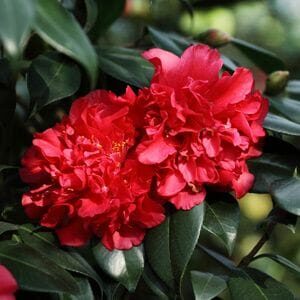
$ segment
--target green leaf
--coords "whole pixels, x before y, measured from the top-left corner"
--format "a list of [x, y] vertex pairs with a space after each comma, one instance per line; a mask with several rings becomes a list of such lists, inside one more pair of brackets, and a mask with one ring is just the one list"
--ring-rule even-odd
[[298, 160], [296, 157], [273, 154], [264, 153], [261, 157], [248, 161], [248, 165], [250, 170], [255, 176], [255, 183], [251, 191], [261, 193], [269, 193], [270, 191], [271, 184], [277, 180], [286, 178], [290, 178], [293, 174]]
[[178, 284], [180, 291], [183, 277], [188, 263], [196, 246], [202, 226], [204, 214], [204, 204], [193, 207], [195, 208], [188, 211], [179, 211], [168, 217], [164, 223], [148, 232], [145, 243], [146, 255], [151, 266], [157, 274], [170, 288], [174, 288], [174, 281]]
[[281, 256], [276, 254], [265, 253], [260, 255], [254, 257], [254, 258], [252, 261], [262, 258], [267, 258], [272, 260], [278, 263], [287, 268], [298, 276], [300, 276], [300, 267], [297, 265], [296, 265], [287, 259]]
[[75, 294], [79, 292], [79, 289], [77, 284], [70, 274], [56, 264], [53, 263], [46, 255], [42, 255], [29, 246], [11, 241], [0, 242], [0, 263], [4, 264], [11, 270], [21, 289], [33, 291], [48, 292], [61, 292]]
[[273, 53], [262, 48], [236, 38], [232, 38], [231, 43], [237, 48], [247, 57], [255, 64], [267, 73], [270, 73], [279, 70], [285, 70], [285, 66], [283, 62]]
[[[224, 243], [229, 254], [231, 254], [234, 247], [238, 229], [240, 216], [240, 212], [239, 207], [237, 202], [234, 198], [229, 195], [230, 199], [224, 199], [227, 201], [223, 201], [223, 199], [216, 199], [216, 201], [211, 202], [205, 201], [206, 208], [205, 215], [203, 226], [203, 228], [217, 237]], [[218, 194], [215, 195], [218, 197]]]
[[77, 65], [60, 54], [55, 52], [51, 52], [44, 55], [41, 55], [34, 59], [28, 71], [27, 82], [29, 92], [31, 99], [36, 105], [36, 109], [38, 110], [54, 102], [72, 95], [80, 88], [81, 76], [80, 71]]
[[230, 71], [236, 71], [234, 70], [238, 67], [235, 62], [234, 62], [226, 56], [225, 55], [221, 55], [221, 57], [223, 61], [224, 67], [228, 69]]
[[90, 33], [91, 37], [95, 40], [97, 40], [109, 27], [118, 17], [120, 17], [124, 10], [125, 6], [125, 0], [114, 0], [113, 4], [113, 6], [111, 1], [109, 0], [96, 0], [98, 8], [98, 15], [97, 20]]
[[199, 244], [198, 243], [198, 248], [200, 248], [202, 250], [209, 256], [217, 262], [226, 268], [233, 271], [237, 269], [237, 268], [233, 262], [228, 258], [223, 255], [212, 250], [206, 247]]
[[13, 224], [9, 223], [0, 221], [0, 235], [1, 235], [6, 232], [9, 231], [14, 231], [18, 230], [18, 227], [20, 226]]
[[226, 281], [220, 277], [210, 273], [204, 273], [196, 271], [191, 271], [191, 280], [195, 297], [196, 300], [208, 300], [212, 299], [217, 296], [223, 291], [226, 289]]
[[192, 44], [192, 41], [189, 40], [175, 33], [169, 32], [164, 32], [149, 26], [148, 25], [148, 29], [150, 37], [155, 46], [171, 52], [177, 55], [181, 55], [184, 50]]
[[142, 246], [136, 247], [131, 248], [133, 249], [123, 251], [119, 250], [115, 250], [111, 251], [106, 249], [100, 242], [93, 250], [94, 256], [99, 266], [109, 275], [114, 279], [119, 282], [126, 287], [129, 291], [133, 292], [134, 291], [141, 276], [143, 271], [144, 265], [144, 257], [143, 250]]
[[228, 285], [232, 299], [233, 300], [247, 300], [251, 299], [260, 300], [294, 300], [293, 294], [282, 284], [266, 274], [255, 269], [249, 268], [244, 269], [240, 269], [232, 274], [228, 282]]
[[77, 283], [79, 287], [79, 293], [75, 295], [69, 294], [61, 294], [59, 298], [61, 299], [59, 300], [95, 300], [91, 286], [88, 280], [83, 278], [76, 278]]
[[278, 205], [278, 206], [287, 211], [298, 216], [300, 216], [300, 203], [299, 199], [300, 191], [300, 178], [292, 177], [290, 178], [281, 180], [274, 182], [274, 183], [271, 187], [271, 193], [272, 197], [274, 200]]
[[20, 236], [24, 243], [33, 248], [40, 253], [45, 256], [54, 263], [67, 270], [81, 274], [93, 279], [97, 282], [99, 286], [102, 290], [103, 286], [102, 280], [89, 264], [77, 253], [76, 254], [67, 252], [59, 248], [48, 239], [46, 235], [49, 233], [36, 232], [33, 225], [24, 225], [19, 227], [19, 232]]
[[0, 19], [0, 38], [2, 41], [4, 47], [9, 55], [14, 56], [19, 56], [27, 40], [27, 38], [30, 32], [30, 28], [34, 18], [34, 7], [32, 1], [30, 0], [25, 1], [21, 0], [1, 0]]
[[296, 232], [297, 216], [286, 211], [278, 207], [274, 207], [266, 219], [262, 221], [262, 222], [259, 226], [259, 228], [267, 228], [272, 223], [277, 223], [285, 225], [286, 227], [294, 233]]
[[100, 69], [111, 76], [117, 79], [138, 87], [143, 87], [148, 86], [153, 75], [153, 66], [147, 61], [143, 59], [140, 52], [132, 49], [128, 49], [119, 47], [98, 47], [97, 49], [99, 65]]
[[287, 85], [286, 89], [288, 93], [295, 94], [300, 94], [300, 80], [290, 80]]
[[95, 24], [97, 20], [98, 14], [98, 8], [97, 4], [95, 0], [84, 0], [86, 9], [86, 21], [84, 27], [85, 31], [88, 32], [90, 31]]
[[300, 124], [296, 123], [285, 118], [274, 114], [269, 112], [265, 120], [264, 121], [264, 127], [269, 130], [276, 132], [285, 134], [290, 135], [300, 136]]
[[152, 268], [159, 277], [169, 288], [174, 289], [175, 285], [173, 272], [172, 269], [171, 255], [170, 234], [171, 234], [170, 227], [170, 217], [168, 217], [161, 225], [152, 229], [147, 233], [145, 241], [145, 251], [149, 262]]
[[12, 169], [18, 170], [17, 169], [19, 168], [15, 166], [5, 165], [0, 165], [0, 173], [5, 170]]
[[60, 5], [57, 0], [53, 0], [43, 1], [35, 0], [37, 13], [34, 25], [34, 28], [41, 37], [54, 48], [81, 63], [86, 69], [89, 74], [93, 86], [95, 85], [97, 77], [97, 67], [98, 63], [96, 54], [88, 38], [83, 30], [73, 16]]
[[164, 286], [162, 282], [153, 272], [149, 266], [149, 265], [146, 264], [142, 276], [145, 282], [151, 291], [154, 293], [158, 300], [159, 299], [163, 300], [167, 300], [169, 299], [168, 295], [168, 291], [166, 287]]
[[282, 98], [278, 97], [269, 98], [269, 100], [270, 104], [271, 102], [271, 106], [284, 116], [293, 121], [299, 124], [300, 124], [300, 101], [284, 97]]

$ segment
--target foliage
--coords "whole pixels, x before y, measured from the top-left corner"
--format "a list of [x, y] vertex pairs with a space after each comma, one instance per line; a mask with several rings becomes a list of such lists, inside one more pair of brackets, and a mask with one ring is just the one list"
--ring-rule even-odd
[[[240, 212], [236, 200], [231, 195], [224, 193], [209, 193], [205, 202], [189, 211], [171, 212], [163, 224], [149, 231], [143, 245], [127, 251], [109, 251], [96, 241], [80, 249], [60, 247], [54, 235], [43, 228], [30, 224], [21, 207], [20, 197], [27, 187], [19, 181], [17, 169], [22, 154], [31, 141], [33, 132], [43, 130], [52, 125], [66, 113], [73, 100], [94, 88], [103, 87], [118, 92], [123, 91], [127, 83], [135, 87], [148, 86], [153, 72], [153, 67], [140, 56], [141, 51], [154, 45], [179, 55], [189, 44], [199, 42], [200, 35], [192, 39], [151, 26], [144, 26], [142, 37], [137, 37], [135, 45], [112, 45], [107, 41], [108, 27], [123, 14], [124, 0], [87, 0], [83, 1], [27, 0], [3, 0], [0, 5], [0, 36], [1, 46], [0, 69], [0, 99], [1, 103], [0, 124], [0, 170], [1, 174], [0, 191], [0, 263], [8, 267], [17, 279], [20, 289], [17, 296], [21, 299], [36, 299], [40, 297], [52, 299], [122, 299], [127, 297], [157, 299], [191, 299], [192, 295], [197, 299], [213, 299], [227, 289], [233, 299], [294, 299], [288, 288], [268, 275], [248, 266], [255, 260], [263, 258], [275, 261], [299, 276], [300, 271], [298, 266], [278, 254], [272, 253], [256, 255], [277, 223], [293, 226], [300, 213], [300, 178], [298, 172], [299, 162], [300, 116], [300, 81], [292, 80], [274, 96], [270, 97], [270, 111], [264, 125], [268, 133], [262, 157], [250, 161], [250, 169], [257, 177], [252, 192], [271, 194], [274, 209], [261, 228], [263, 236], [256, 246], [240, 264], [230, 259], [239, 229]], [[228, 43], [237, 48], [266, 74], [284, 69], [284, 64], [276, 55], [247, 42], [232, 37]], [[222, 266], [222, 271], [206, 270], [193, 263], [195, 257], [208, 257]], [[226, 70], [232, 71], [240, 64], [236, 57], [223, 55]], [[184, 6], [192, 13], [190, 1], [181, 1]], [[214, 240], [222, 242], [221, 247], [215, 247]]]

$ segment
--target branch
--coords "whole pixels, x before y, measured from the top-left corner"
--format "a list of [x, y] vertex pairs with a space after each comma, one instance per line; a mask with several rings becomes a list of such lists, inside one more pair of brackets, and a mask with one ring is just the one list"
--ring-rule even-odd
[[239, 267], [243, 267], [248, 266], [251, 261], [252, 261], [254, 257], [268, 240], [269, 240], [270, 236], [272, 233], [274, 229], [276, 224], [275, 222], [271, 222], [267, 227], [265, 232], [261, 238], [253, 248], [248, 255], [245, 256], [241, 261], [238, 266]]

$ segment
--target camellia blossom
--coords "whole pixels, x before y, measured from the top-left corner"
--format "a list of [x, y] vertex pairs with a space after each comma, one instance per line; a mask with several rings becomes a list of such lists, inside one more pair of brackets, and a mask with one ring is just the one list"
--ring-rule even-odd
[[137, 135], [132, 119], [128, 117], [129, 107], [137, 98], [131, 89], [127, 88], [126, 93], [118, 98], [114, 93], [101, 90], [95, 91], [75, 101], [71, 108], [69, 116], [64, 118], [62, 122], [43, 132], [35, 134], [32, 147], [28, 149], [22, 160], [23, 167], [20, 171], [21, 178], [31, 186], [31, 190], [23, 195], [22, 203], [29, 217], [39, 219], [42, 226], [55, 229], [62, 245], [77, 246], [83, 245], [94, 235], [101, 237], [102, 243], [109, 249], [128, 249], [141, 243], [144, 237], [146, 229], [160, 224], [165, 219], [163, 206], [151, 198], [149, 193], [152, 180], [154, 176], [154, 167], [141, 164], [130, 150], [134, 143]]
[[142, 55], [155, 66], [155, 72], [150, 87], [142, 89], [139, 93], [134, 114], [142, 116], [137, 121], [138, 126], [143, 128], [145, 133], [137, 150], [138, 159], [140, 163], [150, 166], [155, 166], [156, 170], [157, 183], [155, 188], [158, 195], [174, 204], [177, 209], [190, 209], [204, 200], [207, 187], [212, 187], [222, 190], [233, 190], [238, 198], [242, 197], [252, 186], [255, 177], [248, 171], [246, 160], [261, 154], [260, 148], [261, 140], [265, 134], [262, 124], [268, 110], [268, 103], [259, 92], [254, 90], [254, 81], [251, 72], [244, 68], [237, 68], [232, 75], [227, 72], [221, 73], [222, 61], [217, 50], [213, 50], [204, 45], [195, 45], [190, 47], [179, 57], [169, 52], [159, 49], [151, 49]]
[[1, 265], [0, 266], [0, 300], [14, 300], [15, 298], [14, 294], [17, 290], [18, 289], [18, 285], [14, 277], [11, 273], [5, 266]]

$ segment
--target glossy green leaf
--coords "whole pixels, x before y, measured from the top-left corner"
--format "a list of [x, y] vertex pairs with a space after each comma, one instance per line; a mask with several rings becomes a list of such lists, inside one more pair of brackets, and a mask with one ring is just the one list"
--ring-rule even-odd
[[59, 300], [95, 300], [95, 296], [94, 295], [90, 284], [88, 280], [83, 278], [76, 278], [76, 281], [79, 287], [79, 291], [78, 294], [74, 295], [70, 294], [60, 294]]
[[210, 273], [204, 273], [196, 271], [191, 271], [191, 280], [195, 297], [196, 300], [208, 300], [212, 299], [217, 296], [223, 291], [226, 289], [226, 281], [220, 277]]
[[296, 123], [300, 124], [300, 101], [284, 97], [282, 98], [278, 97], [269, 98], [272, 107], [274, 108], [283, 115], [292, 121], [296, 122]]
[[232, 300], [247, 300], [251, 299], [260, 300], [294, 300], [293, 294], [282, 284], [271, 277], [262, 272], [255, 269], [249, 268], [244, 269], [240, 269], [232, 274], [228, 282], [228, 285]]
[[223, 61], [224, 67], [230, 71], [233, 71], [231, 72], [236, 71], [234, 70], [238, 67], [235, 62], [234, 63], [231, 59], [224, 55], [221, 55], [221, 57]]
[[284, 64], [281, 59], [280, 59], [273, 53], [262, 48], [244, 41], [236, 38], [232, 38], [231, 43], [237, 48], [255, 64], [267, 73], [270, 73], [279, 70], [285, 70], [285, 68]]
[[181, 291], [181, 285], [185, 270], [194, 250], [198, 240], [202, 226], [204, 214], [204, 204], [193, 207], [195, 208], [188, 211], [178, 211], [167, 218], [163, 224], [149, 231], [146, 238], [145, 245], [146, 252], [150, 265], [157, 274], [170, 288], [174, 288], [174, 280]]
[[296, 233], [297, 216], [286, 211], [276, 206], [272, 210], [269, 214], [267, 218], [258, 226], [261, 228], [266, 228], [272, 224], [270, 223], [277, 223], [285, 225], [292, 233]]
[[290, 135], [300, 136], [300, 124], [296, 123], [285, 118], [274, 114], [269, 112], [265, 120], [264, 121], [264, 127], [269, 130], [276, 132], [285, 134]]
[[287, 268], [298, 276], [300, 276], [300, 267], [287, 259], [286, 258], [276, 254], [265, 253], [260, 255], [254, 257], [254, 258], [252, 261], [262, 258], [267, 258], [272, 260], [278, 263]]
[[248, 161], [248, 165], [251, 171], [255, 176], [255, 183], [251, 191], [261, 193], [269, 193], [270, 189], [272, 183], [278, 180], [286, 178], [290, 178], [293, 174], [299, 160], [297, 157], [272, 154], [264, 153], [261, 157]]
[[139, 87], [144, 87], [149, 85], [153, 74], [153, 66], [147, 61], [143, 59], [140, 52], [132, 49], [123, 48], [119, 47], [98, 47], [97, 49], [99, 64], [100, 69], [111, 76], [117, 79], [132, 85]]
[[96, 260], [99, 266], [109, 275], [114, 279], [119, 282], [126, 287], [129, 291], [133, 292], [134, 291], [141, 276], [143, 271], [144, 265], [144, 257], [143, 250], [142, 246], [136, 247], [131, 248], [133, 249], [123, 251], [117, 250], [109, 251], [100, 243], [93, 249], [93, 253]]
[[148, 29], [150, 37], [155, 46], [171, 52], [177, 55], [181, 55], [184, 50], [192, 44], [192, 41], [189, 40], [175, 33], [161, 31], [155, 28], [148, 26]]
[[234, 263], [233, 261], [223, 255], [212, 250], [202, 245], [198, 244], [198, 248], [199, 248], [203, 251], [209, 256], [224, 267], [232, 271], [236, 270], [237, 268]]
[[283, 209], [289, 212], [298, 216], [300, 216], [300, 203], [299, 199], [300, 191], [300, 178], [298, 177], [291, 177], [291, 178], [280, 180], [275, 182], [271, 187], [271, 193], [272, 197], [277, 204]]
[[40, 253], [45, 256], [54, 263], [67, 270], [84, 275], [95, 280], [98, 284], [101, 289], [103, 288], [103, 284], [101, 279], [98, 275], [88, 263], [77, 253], [70, 253], [59, 248], [48, 239], [45, 233], [35, 231], [34, 226], [30, 225], [24, 225], [19, 227], [19, 232], [20, 236], [24, 243], [33, 248]]
[[116, 19], [121, 16], [121, 15], [124, 11], [125, 4], [125, 0], [114, 0], [113, 4], [113, 6], [111, 1], [109, 0], [95, 0], [97, 4], [98, 9], [98, 16], [93, 28], [90, 33], [91, 37], [95, 40], [99, 38], [101, 34], [103, 34]]
[[34, 27], [37, 33], [48, 43], [54, 48], [79, 62], [85, 67], [89, 74], [93, 86], [95, 85], [97, 77], [97, 67], [98, 63], [96, 54], [88, 38], [83, 30], [73, 16], [60, 5], [58, 1], [54, 0], [43, 1], [35, 0], [36, 8], [37, 12]]
[[287, 85], [286, 89], [288, 93], [295, 94], [300, 94], [300, 80], [290, 80]]
[[19, 56], [27, 40], [34, 17], [34, 6], [31, 0], [2, 0], [0, 6], [1, 4], [0, 13], [0, 38], [8, 54], [12, 56]]
[[97, 20], [98, 14], [98, 9], [97, 2], [94, 0], [84, 0], [86, 9], [86, 21], [84, 27], [85, 31], [88, 32], [92, 29], [95, 24]]
[[80, 71], [77, 65], [71, 61], [67, 60], [63, 55], [53, 52], [51, 52], [45, 55], [41, 55], [34, 60], [31, 65], [28, 72], [27, 81], [28, 88], [31, 99], [36, 105], [36, 109], [38, 110], [54, 102], [72, 95], [78, 90], [80, 86], [81, 76]]
[[235, 243], [236, 238], [239, 225], [240, 216], [240, 212], [238, 204], [235, 199], [224, 199], [227, 200], [232, 200], [230, 201], [222, 201], [222, 197], [221, 199], [216, 199], [216, 201], [210, 202], [206, 201], [205, 206], [206, 204], [205, 216], [203, 226], [203, 228], [217, 237], [224, 243], [229, 254], [231, 254], [233, 250]]
[[9, 223], [0, 221], [0, 235], [8, 231], [14, 231], [18, 230], [18, 227], [20, 226], [13, 224]]
[[150, 267], [146, 264], [144, 269], [143, 276], [142, 274], [143, 279], [149, 288], [153, 293], [157, 299], [166, 300], [170, 299], [169, 298], [168, 295], [168, 291], [167, 287], [165, 287], [163, 283], [153, 272]]
[[52, 262], [46, 255], [42, 255], [29, 246], [11, 241], [0, 242], [0, 262], [10, 269], [17, 281], [21, 289], [34, 291], [47, 292], [61, 292], [75, 294], [79, 292], [79, 289], [77, 284], [73, 277], [65, 270]]

